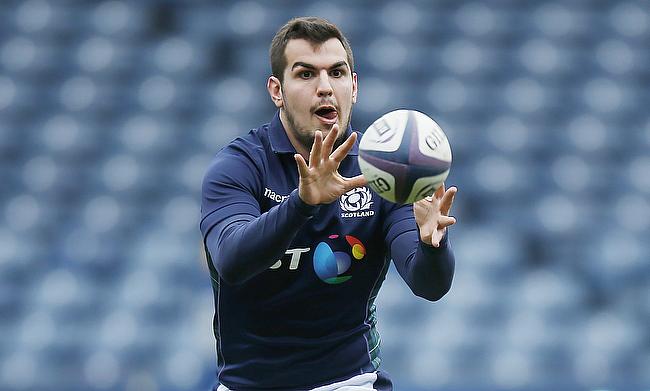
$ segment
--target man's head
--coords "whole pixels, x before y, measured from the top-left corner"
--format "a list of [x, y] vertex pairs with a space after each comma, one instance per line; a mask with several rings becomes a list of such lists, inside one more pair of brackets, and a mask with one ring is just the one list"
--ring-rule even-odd
[[340, 139], [350, 122], [352, 106], [356, 101], [357, 93], [357, 76], [353, 71], [354, 67], [352, 51], [347, 40], [336, 26], [320, 18], [309, 17], [292, 19], [277, 32], [271, 44], [270, 53], [272, 73], [267, 82], [267, 87], [275, 106], [281, 109], [281, 118], [291, 141], [309, 151], [313, 142], [315, 130], [321, 130], [326, 134], [336, 122], [341, 130]]

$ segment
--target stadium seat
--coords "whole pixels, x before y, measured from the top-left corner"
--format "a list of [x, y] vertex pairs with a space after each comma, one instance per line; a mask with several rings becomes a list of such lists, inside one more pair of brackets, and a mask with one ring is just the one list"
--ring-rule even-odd
[[376, 301], [384, 369], [392, 375], [397, 390], [516, 390], [639, 389], [649, 384], [650, 245], [646, 239], [650, 228], [650, 116], [650, 12], [640, 1], [461, 1], [443, 0], [434, 2], [389, 0], [295, 2], [172, 0], [160, 3], [113, 0], [90, 2], [32, 0], [3, 2], [0, 8], [0, 337], [0, 390], [90, 390], [163, 391], [210, 388], [214, 380], [213, 298], [198, 225], [202, 177], [216, 152], [234, 138], [271, 119], [275, 111], [265, 87], [269, 74], [268, 45], [277, 28], [292, 16], [314, 14], [328, 17], [343, 29], [353, 46], [360, 90], [351, 125], [362, 132], [380, 115], [397, 108], [413, 108], [430, 114], [449, 135], [454, 161], [447, 183], [460, 189], [451, 213], [459, 220], [449, 233], [456, 258], [456, 272], [451, 292], [434, 304], [415, 297], [392, 265]]

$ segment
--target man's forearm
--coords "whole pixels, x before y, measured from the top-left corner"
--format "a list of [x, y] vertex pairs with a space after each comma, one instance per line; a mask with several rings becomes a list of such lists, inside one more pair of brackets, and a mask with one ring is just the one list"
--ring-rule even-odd
[[216, 225], [209, 233], [207, 237], [207, 245], [215, 267], [222, 279], [231, 284], [240, 284], [266, 270], [282, 257], [300, 228], [316, 213], [319, 207], [311, 207], [300, 200], [297, 190], [294, 190], [288, 198], [277, 206], [259, 216], [243, 215], [234, 216]]
[[417, 231], [410, 231], [401, 235], [392, 242], [391, 247], [392, 257], [398, 271], [414, 294], [431, 301], [439, 300], [449, 291], [453, 278], [455, 266], [455, 258], [448, 241], [448, 232], [437, 248], [425, 244], [418, 240]]

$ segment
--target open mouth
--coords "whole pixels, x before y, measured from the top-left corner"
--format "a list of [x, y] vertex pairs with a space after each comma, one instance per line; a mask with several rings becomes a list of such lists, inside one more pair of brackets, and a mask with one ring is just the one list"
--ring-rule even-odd
[[322, 106], [315, 111], [315, 115], [323, 122], [328, 124], [332, 124], [336, 123], [338, 117], [338, 113], [333, 106]]

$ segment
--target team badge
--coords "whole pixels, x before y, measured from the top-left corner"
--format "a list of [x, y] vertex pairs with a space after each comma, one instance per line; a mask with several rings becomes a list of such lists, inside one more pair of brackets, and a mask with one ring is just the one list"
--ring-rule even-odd
[[373, 203], [372, 198], [372, 194], [368, 188], [364, 186], [365, 187], [359, 187], [351, 190], [342, 195], [339, 200], [342, 213], [341, 214], [342, 217], [368, 217], [374, 215], [374, 211], [370, 209]]

